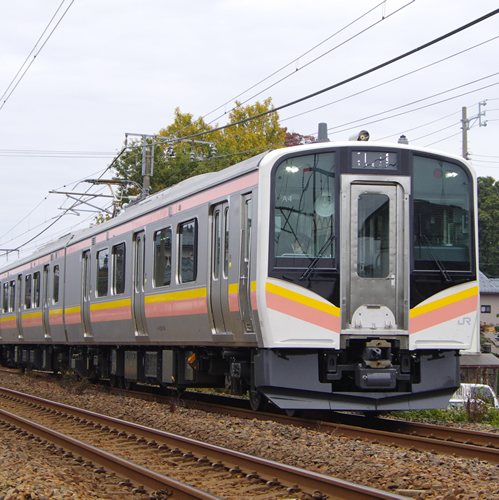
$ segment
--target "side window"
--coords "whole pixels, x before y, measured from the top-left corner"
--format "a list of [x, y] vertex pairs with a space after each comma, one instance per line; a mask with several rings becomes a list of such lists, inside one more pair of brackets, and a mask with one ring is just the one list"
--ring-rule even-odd
[[32, 307], [35, 308], [39, 308], [40, 306], [40, 272], [36, 272], [33, 276], [33, 296]]
[[113, 294], [123, 294], [125, 289], [125, 243], [121, 243], [121, 244], [114, 246], [112, 250], [113, 268]]
[[53, 293], [52, 298], [53, 304], [57, 304], [59, 300], [59, 265], [55, 265], [53, 269]]
[[15, 310], [15, 306], [16, 286], [16, 280], [11, 280], [9, 286], [9, 312], [14, 312]]
[[97, 296], [102, 297], [107, 296], [108, 292], [108, 277], [109, 273], [108, 264], [109, 257], [108, 256], [108, 249], [105, 249], [98, 252], [97, 255]]
[[24, 305], [25, 309], [29, 309], [31, 308], [32, 298], [32, 278], [31, 274], [26, 276], [25, 277], [25, 290]]
[[171, 276], [172, 234], [171, 227], [156, 231], [154, 238], [154, 286], [158, 287], [170, 285], [171, 281]]
[[183, 283], [195, 281], [197, 273], [197, 220], [192, 220], [179, 225], [179, 279], [181, 283]]
[[3, 298], [2, 309], [4, 313], [7, 313], [8, 312], [8, 308], [9, 302], [8, 304], [9, 290], [9, 284], [8, 282], [4, 282], [3, 285]]

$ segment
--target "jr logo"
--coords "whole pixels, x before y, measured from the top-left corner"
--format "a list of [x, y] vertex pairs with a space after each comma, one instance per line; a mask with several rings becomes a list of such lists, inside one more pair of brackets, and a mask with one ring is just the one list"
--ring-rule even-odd
[[464, 325], [466, 324], [471, 325], [471, 318], [467, 317], [463, 317], [458, 321], [458, 325]]

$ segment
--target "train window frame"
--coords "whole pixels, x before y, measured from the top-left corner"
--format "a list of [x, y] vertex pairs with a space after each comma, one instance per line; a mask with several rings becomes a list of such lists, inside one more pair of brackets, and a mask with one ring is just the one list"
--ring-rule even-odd
[[[154, 248], [153, 271], [153, 288], [162, 288], [171, 285], [172, 272], [173, 266], [173, 235], [172, 226], [167, 226], [155, 231], [153, 241]], [[169, 239], [169, 260], [166, 253], [168, 237]], [[159, 279], [161, 275], [163, 277], [162, 284]], [[161, 255], [163, 255], [164, 260], [161, 259]], [[167, 272], [169, 269], [169, 277]], [[158, 237], [159, 239], [159, 246], [158, 243]]]
[[28, 274], [24, 276], [24, 310], [28, 310], [32, 308], [32, 274]]
[[41, 294], [40, 296], [41, 284], [41, 273], [38, 271], [33, 273], [33, 280], [32, 287], [33, 285], [32, 296], [32, 308], [39, 308], [40, 306], [40, 302]]
[[[115, 245], [113, 245], [111, 253], [112, 259], [112, 291], [111, 289], [113, 295], [121, 295], [125, 293], [126, 273], [126, 245], [124, 241]], [[118, 251], [122, 249], [122, 254], [120, 260], [120, 255]]]
[[[96, 279], [95, 294], [97, 298], [107, 297], [109, 293], [109, 248], [107, 247], [96, 252]], [[102, 267], [101, 264], [101, 254], [103, 254], [102, 261]], [[102, 275], [99, 274], [103, 271]], [[103, 253], [108, 252], [105, 254]]]
[[53, 267], [53, 287], [52, 300], [52, 304], [56, 305], [59, 301], [59, 297], [60, 277], [60, 268], [58, 264]]
[[2, 284], [2, 294], [3, 292], [2, 299], [2, 309], [3, 313], [7, 313], [8, 312], [9, 302], [9, 281], [4, 281]]
[[[314, 273], [325, 271], [325, 272], [338, 271], [340, 254], [338, 245], [339, 213], [339, 207], [340, 203], [339, 194], [340, 165], [339, 163], [341, 150], [337, 148], [331, 149], [325, 149], [310, 150], [302, 154], [290, 153], [279, 158], [273, 165], [271, 172], [270, 226], [269, 245], [269, 273], [278, 273], [284, 269], [294, 269], [298, 270], [308, 269], [312, 262], [314, 262]], [[314, 165], [319, 163], [315, 159], [321, 155], [331, 155], [332, 165], [331, 171], [332, 183], [327, 186], [327, 192], [333, 199], [333, 213], [325, 218], [331, 217], [332, 227], [329, 244], [333, 254], [329, 257], [323, 257], [317, 260], [313, 255], [280, 256], [276, 255], [275, 235], [277, 223], [276, 219], [277, 215], [275, 197], [277, 187], [276, 173], [283, 164], [292, 160], [309, 157], [314, 157]], [[291, 167], [290, 172], [297, 172]], [[321, 249], [316, 248], [314, 253]]]
[[[197, 277], [198, 249], [198, 221], [196, 217], [177, 224], [178, 252], [178, 280], [179, 284], [191, 283], [196, 281]], [[187, 241], [184, 245], [184, 233], [191, 224], [192, 226], [192, 244], [190, 245]], [[190, 247], [192, 245], [192, 251], [191, 258], [184, 257], [184, 247], [188, 252]], [[190, 260], [192, 263], [192, 269], [188, 269], [186, 266]], [[192, 275], [188, 275], [188, 271], [192, 273]]]

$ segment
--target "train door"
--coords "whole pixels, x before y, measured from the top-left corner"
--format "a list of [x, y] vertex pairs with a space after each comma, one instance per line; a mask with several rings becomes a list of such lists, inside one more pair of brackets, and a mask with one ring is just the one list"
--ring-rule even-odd
[[251, 300], [251, 280], [250, 275], [252, 228], [252, 199], [251, 195], [243, 196], [241, 242], [240, 274], [239, 283], [239, 305], [245, 333], [250, 333], [254, 332]]
[[141, 231], [134, 234], [133, 245], [134, 250], [133, 267], [133, 279], [132, 302], [132, 311], [135, 333], [137, 336], [142, 335], [148, 335], [147, 328], [144, 303], [145, 299], [144, 289], [145, 279], [145, 231]]
[[45, 339], [50, 339], [51, 337], [49, 317], [49, 272], [50, 266], [46, 264], [43, 269], [42, 294], [42, 320], [44, 335]]
[[91, 290], [91, 252], [88, 250], [83, 253], [82, 260], [82, 290], [81, 313], [81, 321], [82, 321], [84, 337], [92, 337], [92, 332], [90, 316]]
[[397, 183], [369, 183], [350, 183], [350, 204], [348, 212], [350, 220], [349, 236], [350, 240], [349, 293], [349, 310], [347, 316], [351, 328], [358, 330], [391, 330], [404, 327], [403, 308], [404, 286], [404, 219], [403, 188]]
[[18, 337], [20, 341], [24, 338], [23, 334], [22, 317], [23, 308], [22, 293], [22, 276], [21, 274], [17, 276], [16, 297], [16, 311], [17, 323]]
[[229, 210], [228, 203], [224, 202], [214, 206], [212, 220], [211, 260], [210, 289], [210, 301], [215, 333], [220, 334], [232, 333], [229, 305], [229, 279], [228, 281], [230, 255], [229, 254]]

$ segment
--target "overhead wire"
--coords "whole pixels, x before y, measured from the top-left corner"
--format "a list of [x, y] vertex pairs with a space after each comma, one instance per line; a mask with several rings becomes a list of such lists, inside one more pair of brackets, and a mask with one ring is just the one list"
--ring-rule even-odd
[[[75, 201], [71, 206], [64, 210], [65, 211], [54, 219], [48, 226], [31, 238], [22, 244], [18, 245], [14, 250], [19, 250], [27, 245], [44, 233], [60, 220], [64, 216], [74, 208], [79, 202]], [[127, 147], [124, 147], [116, 157], [115, 157], [113, 161], [104, 171], [98, 178], [100, 180], [105, 174], [118, 160], [125, 151]], [[86, 191], [85, 194], [89, 192], [92, 187], [91, 185]], [[84, 195], [80, 196], [80, 200], [82, 199]]]
[[259, 118], [292, 106], [337, 88], [368, 75], [408, 57], [416, 53], [434, 45], [486, 20], [499, 13], [499, 8], [443, 35], [391, 59], [362, 72], [334, 84], [285, 104], [276, 107], [272, 109], [235, 122], [206, 131], [188, 135], [184, 137], [178, 138], [175, 140], [186, 140], [205, 135], [239, 125]]
[[[266, 91], [292, 76], [297, 74], [297, 72], [309, 66], [328, 54], [356, 38], [403, 9], [415, 1], [416, 0], [412, 0], [387, 16], [384, 16], [379, 20], [373, 23], [369, 26], [319, 56], [305, 64], [291, 73], [283, 77], [272, 84], [261, 90], [257, 93], [249, 97], [241, 103], [241, 105], [246, 103]], [[378, 5], [362, 16], [361, 16], [351, 23], [330, 37], [331, 38], [356, 22], [382, 4], [378, 4]], [[224, 113], [211, 121], [210, 124], [222, 117], [227, 113]], [[238, 106], [234, 106], [229, 112], [240, 107]], [[262, 83], [267, 79], [265, 79], [258, 83]]]
[[3, 107], [24, 77], [29, 69], [48, 41], [51, 37], [55, 30], [59, 25], [62, 20], [65, 16], [74, 2], [74, 0], [70, 0], [72, 1], [59, 19], [54, 27], [45, 40], [42, 45], [38, 50], [33, 56], [33, 58], [19, 78], [12, 89], [5, 98], [5, 95], [11, 86], [18, 76], [20, 72], [26, 63], [27, 59], [30, 57], [46, 31], [52, 22], [55, 16], [62, 6], [65, 0], [61, 4], [54, 15], [49, 24], [42, 34], [42, 35], [35, 45], [34, 49], [30, 53], [11, 83], [9, 85], [4, 93], [0, 99], [1, 102], [0, 107], [1, 111]]
[[339, 125], [329, 128], [328, 131], [332, 131], [342, 127], [351, 126], [335, 132], [333, 133], [340, 133], [351, 129], [354, 124], [361, 122], [364, 126], [407, 114], [439, 104], [446, 102], [498, 85], [499, 81], [479, 88], [475, 89], [426, 105], [382, 118], [368, 122], [364, 121], [411, 105], [412, 105], [438, 96], [478, 82], [491, 77], [499, 75], [499, 72], [487, 76], [450, 89], [424, 98], [377, 113]]

